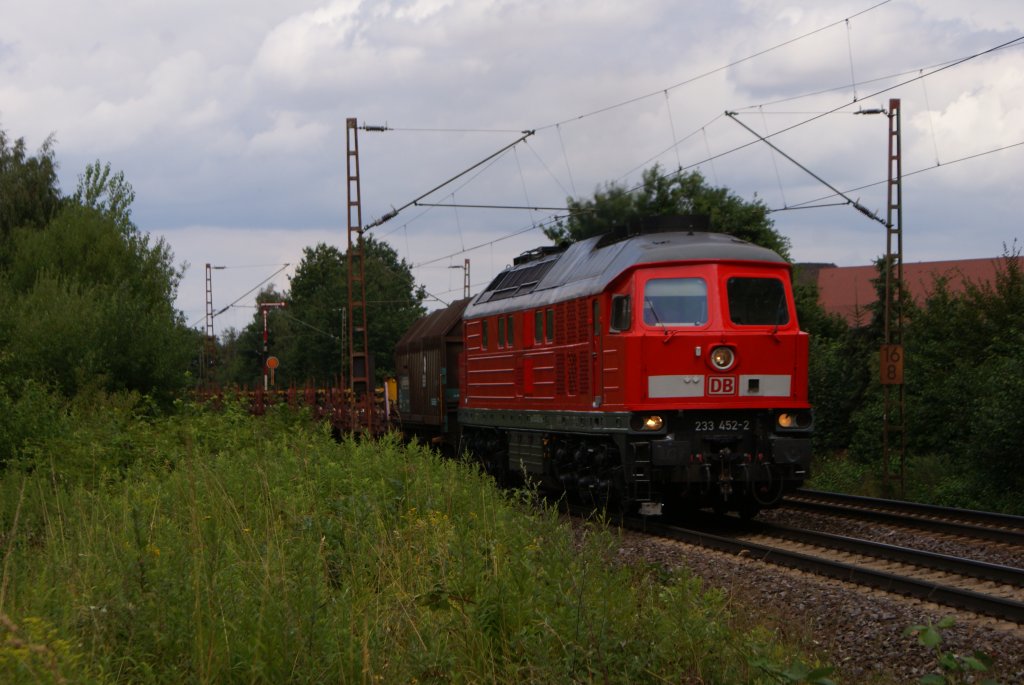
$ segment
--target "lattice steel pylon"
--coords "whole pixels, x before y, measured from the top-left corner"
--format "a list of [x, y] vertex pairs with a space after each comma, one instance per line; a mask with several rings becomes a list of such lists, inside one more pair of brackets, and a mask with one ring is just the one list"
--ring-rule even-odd
[[361, 216], [357, 123], [356, 118], [348, 118], [346, 123], [347, 139], [347, 265], [349, 388], [352, 392], [354, 401], [351, 425], [353, 430], [364, 429], [368, 432], [373, 433], [374, 394], [368, 344], [363, 230]]
[[212, 267], [211, 263], [205, 263], [206, 296], [205, 327], [205, 335], [203, 351], [203, 357], [201, 363], [201, 382], [205, 383], [209, 378], [210, 370], [215, 362], [216, 348], [214, 329], [214, 318], [212, 294]]
[[[883, 416], [883, 456], [884, 484], [888, 490], [889, 480], [898, 480], [900, 497], [905, 495], [905, 458], [906, 440], [905, 401], [903, 372], [904, 358], [903, 336], [904, 298], [905, 294], [903, 264], [901, 139], [900, 100], [895, 98], [889, 101], [888, 183], [887, 204], [887, 248], [885, 269], [884, 338], [882, 366], [882, 381], [884, 401]], [[898, 457], [898, 471], [892, 471], [892, 458], [894, 451]]]

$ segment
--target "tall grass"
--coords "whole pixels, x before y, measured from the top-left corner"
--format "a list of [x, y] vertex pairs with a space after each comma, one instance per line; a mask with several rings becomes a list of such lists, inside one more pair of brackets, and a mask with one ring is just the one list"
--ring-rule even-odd
[[704, 590], [695, 579], [651, 566], [618, 564], [616, 536], [596, 526], [576, 534], [527, 493], [504, 494], [473, 468], [390, 438], [377, 442], [333, 442], [328, 431], [283, 412], [255, 420], [230, 409], [220, 414], [190, 411], [158, 421], [127, 420], [115, 411], [116, 431], [95, 417], [36, 450], [31, 464], [11, 464], [0, 480], [3, 567], [0, 591], [0, 678], [3, 682], [286, 683], [762, 682], [750, 659], [782, 661], [789, 653], [763, 630], [739, 625], [722, 595]]

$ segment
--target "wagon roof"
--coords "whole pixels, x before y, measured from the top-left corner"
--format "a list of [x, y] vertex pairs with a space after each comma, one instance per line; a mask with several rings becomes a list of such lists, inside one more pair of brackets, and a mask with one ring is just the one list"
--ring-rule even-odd
[[459, 325], [464, 311], [471, 299], [467, 298], [452, 303], [449, 307], [432, 312], [418, 319], [406, 332], [395, 346], [395, 353], [407, 352], [415, 343], [415, 351], [419, 350], [423, 341], [435, 338], [440, 339], [452, 334]]
[[631, 267], [641, 264], [669, 262], [716, 261], [753, 261], [786, 264], [785, 260], [774, 252], [727, 234], [687, 231], [648, 233], [635, 235], [616, 241], [604, 236], [597, 236], [575, 243], [559, 253], [540, 252], [538, 258], [517, 263], [497, 276], [484, 292], [480, 293], [466, 310], [466, 317], [485, 316], [523, 308], [536, 307], [600, 293], [617, 277]]

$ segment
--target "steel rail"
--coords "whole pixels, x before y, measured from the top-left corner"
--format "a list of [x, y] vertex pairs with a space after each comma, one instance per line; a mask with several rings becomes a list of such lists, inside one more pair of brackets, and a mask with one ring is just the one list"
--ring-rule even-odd
[[623, 517], [610, 521], [628, 529], [736, 555], [742, 553], [749, 557], [784, 567], [807, 571], [834, 579], [940, 604], [1024, 625], [1024, 602], [994, 597], [977, 592], [863, 567], [853, 564], [829, 560], [798, 552], [783, 550], [766, 545], [664, 524], [643, 517]]
[[[890, 500], [878, 500], [871, 498], [846, 499], [852, 496], [841, 496], [833, 499], [833, 493], [812, 494], [799, 491], [793, 496], [786, 496], [782, 507], [826, 513], [832, 515], [846, 515], [860, 519], [907, 526], [928, 531], [1020, 546], [1024, 546], [1024, 530], [997, 526], [1006, 524], [978, 524], [979, 518], [972, 519], [975, 523], [965, 523], [947, 519], [936, 519], [902, 512], [897, 508], [907, 503]], [[926, 508], [908, 507], [902, 511], [939, 516], [954, 517], [956, 513], [973, 511], [919, 505]], [[832, 498], [833, 502], [819, 501]], [[990, 520], [1003, 520], [1001, 515], [995, 515], [1000, 518]], [[1008, 517], [1011, 521], [1019, 517]]]
[[935, 516], [990, 527], [999, 527], [1024, 531], [1024, 516], [1014, 515], [970, 509], [947, 507], [901, 500], [886, 499], [807, 489], [798, 489], [790, 496], [810, 498], [827, 501], [833, 503], [860, 506], [886, 508], [895, 511], [912, 513], [924, 516]]
[[934, 571], [946, 572], [975, 579], [986, 580], [1018, 587], [1024, 588], [1024, 569], [883, 543], [769, 523], [757, 522], [750, 532], [756, 534], [763, 534], [796, 542], [875, 558], [881, 560], [899, 562]]

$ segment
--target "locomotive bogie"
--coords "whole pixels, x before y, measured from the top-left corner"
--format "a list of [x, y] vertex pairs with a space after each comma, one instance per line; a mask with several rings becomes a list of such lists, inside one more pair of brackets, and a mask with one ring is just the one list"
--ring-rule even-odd
[[656, 429], [648, 413], [501, 411], [478, 410], [463, 414], [464, 430], [468, 435], [487, 434], [487, 442], [470, 440], [467, 444], [474, 456], [494, 470], [568, 494], [571, 498], [600, 503], [627, 501], [642, 506], [645, 502], [670, 503], [686, 507], [711, 507], [744, 513], [778, 506], [784, 492], [800, 485], [810, 473], [810, 414], [802, 428], [779, 429], [778, 416], [802, 414], [806, 410], [718, 414], [711, 412], [665, 412], [657, 417], [662, 425]]

